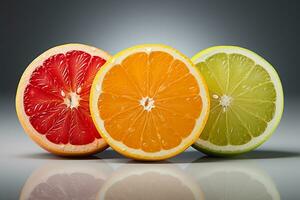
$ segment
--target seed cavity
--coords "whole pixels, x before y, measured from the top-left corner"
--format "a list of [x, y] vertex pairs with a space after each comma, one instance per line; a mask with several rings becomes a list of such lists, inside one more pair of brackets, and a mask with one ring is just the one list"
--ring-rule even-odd
[[215, 99], [218, 99], [220, 97], [216, 94], [214, 94], [211, 96]]
[[148, 111], [148, 112], [150, 111], [155, 107], [153, 98], [147, 97], [143, 97], [140, 101], [140, 105], [143, 106], [144, 110]]
[[62, 89], [61, 91], [61, 96], [64, 97], [65, 97], [65, 93]]
[[64, 102], [67, 106], [67, 107], [71, 109], [76, 108], [79, 106], [80, 98], [80, 97], [77, 93], [73, 92], [71, 92], [64, 98]]
[[80, 93], [82, 88], [80, 87], [78, 87], [76, 91], [77, 95], [78, 94]]
[[230, 105], [232, 101], [232, 97], [225, 95], [221, 96], [220, 99], [219, 103], [223, 108], [224, 113], [228, 108]]

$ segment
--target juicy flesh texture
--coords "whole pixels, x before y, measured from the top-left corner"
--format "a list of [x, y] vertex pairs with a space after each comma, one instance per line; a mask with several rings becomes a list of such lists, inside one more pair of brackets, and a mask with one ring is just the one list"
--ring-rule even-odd
[[[203, 62], [198, 63], [197, 66], [205, 77], [209, 90], [211, 101], [211, 108], [209, 117], [206, 125], [200, 137], [201, 139], [210, 141], [212, 143], [220, 146], [231, 145], [242, 145], [248, 143], [251, 139], [260, 135], [264, 132], [269, 122], [273, 117], [275, 111], [276, 91], [268, 73], [262, 66], [258, 65], [251, 59], [239, 54], [231, 54], [219, 53], [210, 57]], [[224, 101], [225, 97], [228, 101]]]
[[83, 145], [91, 143], [100, 136], [93, 124], [89, 109], [89, 98], [90, 88], [94, 77], [98, 70], [107, 61], [97, 56], [93, 56], [82, 51], [73, 50], [63, 54], [56, 54], [44, 61], [42, 65], [36, 68], [32, 74], [24, 93], [24, 106], [25, 112], [28, 117], [31, 124], [38, 133], [45, 135], [48, 140], [56, 144], [64, 144]]
[[127, 57], [119, 64], [113, 66], [107, 73], [104, 78], [102, 86], [102, 92], [99, 97], [98, 102], [98, 108], [106, 130], [113, 139], [121, 142], [128, 147], [142, 150], [146, 152], [155, 152], [170, 149], [179, 145], [184, 138], [190, 135], [201, 112], [202, 108], [202, 101], [199, 93], [200, 91], [197, 81], [183, 62], [175, 58], [169, 54], [161, 51], [153, 51], [149, 53], [141, 52], [135, 53]]

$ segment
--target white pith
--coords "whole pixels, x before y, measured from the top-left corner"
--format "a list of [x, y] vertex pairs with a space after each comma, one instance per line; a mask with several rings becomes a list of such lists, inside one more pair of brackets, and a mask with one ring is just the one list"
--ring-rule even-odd
[[152, 99], [154, 98], [147, 97], [143, 97], [140, 101], [140, 104], [144, 109], [145, 110], [149, 112], [150, 111], [154, 108], [155, 108], [154, 102], [156, 102]]
[[[260, 136], [252, 138], [248, 143], [241, 145], [233, 145], [219, 146], [214, 144], [209, 141], [203, 140], [200, 137], [195, 143], [195, 145], [207, 150], [214, 152], [234, 153], [243, 152], [251, 149], [256, 147], [264, 141], [269, 137], [270, 137], [273, 131], [276, 127], [280, 121], [283, 110], [283, 95], [282, 86], [279, 78], [277, 73], [271, 65], [266, 61], [255, 53], [243, 48], [237, 47], [229, 47], [223, 46], [225, 47], [213, 47], [203, 51], [193, 57], [192, 60], [195, 64], [205, 61], [208, 58], [215, 54], [220, 53], [232, 54], [234, 53], [243, 55], [253, 60], [257, 64], [264, 68], [268, 73], [270, 75], [271, 81], [274, 85], [276, 93], [276, 99], [275, 106], [276, 108], [273, 119], [268, 123], [267, 127], [264, 132]], [[217, 96], [211, 96], [216, 100]]]
[[78, 95], [78, 94], [74, 92], [70, 92], [68, 96], [64, 98], [64, 103], [67, 107], [71, 109], [76, 108], [79, 106], [80, 99], [80, 95]]
[[98, 111], [98, 99], [102, 91], [102, 83], [105, 75], [114, 65], [119, 64], [128, 56], [135, 53], [140, 52], [144, 52], [148, 54], [152, 51], [161, 51], [166, 52], [173, 56], [175, 60], [178, 59], [184, 63], [188, 68], [191, 74], [193, 74], [195, 78], [199, 84], [200, 93], [199, 94], [202, 99], [203, 103], [203, 108], [199, 117], [196, 121], [195, 126], [193, 130], [189, 136], [183, 139], [180, 145], [174, 148], [167, 150], [163, 149], [157, 152], [147, 152], [140, 149], [134, 149], [127, 146], [121, 142], [117, 141], [110, 137], [104, 126], [104, 121], [100, 118], [99, 112], [95, 112], [93, 116], [96, 126], [103, 135], [109, 144], [114, 144], [118, 147], [118, 151], [126, 154], [127, 151], [130, 152], [129, 155], [133, 155], [137, 158], [148, 159], [156, 159], [163, 158], [169, 155], [175, 154], [178, 150], [190, 146], [186, 144], [188, 144], [192, 141], [194, 141], [194, 137], [201, 132], [202, 128], [203, 122], [209, 110], [209, 97], [207, 91], [205, 87], [206, 85], [201, 78], [196, 68], [192, 66], [192, 63], [189, 63], [188, 59], [184, 57], [179, 53], [173, 49], [159, 45], [143, 45], [130, 48], [118, 54], [108, 61], [100, 70], [96, 76], [94, 80], [92, 88], [96, 88], [97, 89], [91, 92], [91, 97], [90, 102], [91, 110]]
[[[61, 53], [65, 54], [66, 53], [73, 50], [78, 50], [86, 52], [93, 56], [99, 56], [106, 60], [107, 60], [111, 57], [107, 53], [97, 48], [81, 44], [68, 44], [55, 47], [46, 51], [31, 62], [24, 72], [19, 83], [18, 89], [16, 97], [16, 108], [18, 116], [22, 122], [22, 126], [29, 135], [31, 137], [35, 140], [40, 141], [39, 145], [47, 149], [55, 150], [67, 153], [73, 153], [80, 152], [78, 153], [90, 152], [98, 148], [106, 146], [106, 142], [102, 139], [95, 139], [93, 142], [86, 145], [73, 145], [69, 143], [67, 144], [56, 144], [49, 141], [46, 136], [41, 134], [37, 132], [31, 124], [27, 115], [24, 109], [24, 92], [33, 72], [37, 67], [41, 66], [46, 59], [54, 55]], [[62, 96], [67, 96], [64, 91], [60, 91]]]
[[222, 106], [224, 113], [230, 105], [233, 99], [232, 97], [225, 94], [226, 95], [223, 95], [220, 97], [219, 104]]

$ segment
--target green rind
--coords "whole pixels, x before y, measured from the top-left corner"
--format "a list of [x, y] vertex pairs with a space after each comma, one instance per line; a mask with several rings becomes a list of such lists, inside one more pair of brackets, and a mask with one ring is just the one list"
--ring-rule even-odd
[[280, 109], [279, 113], [280, 113], [274, 122], [274, 126], [272, 128], [261, 141], [247, 148], [241, 149], [242, 150], [228, 151], [223, 151], [212, 149], [202, 145], [195, 143], [191, 146], [194, 148], [208, 155], [220, 157], [229, 157], [239, 155], [248, 152], [257, 148], [261, 145], [271, 137], [278, 126], [282, 117], [284, 109], [284, 95], [281, 81], [277, 72], [271, 64], [259, 55], [254, 52], [244, 48], [236, 46], [213, 46], [215, 47], [210, 47], [201, 51], [196, 54], [191, 58], [192, 62], [196, 65], [195, 61], [200, 57], [210, 52], [221, 49], [238, 49], [249, 52], [250, 53], [255, 55], [268, 65], [271, 66], [271, 70], [273, 71], [274, 75], [278, 82], [279, 90], [277, 91], [279, 95], [280, 96], [276, 98], [281, 98], [281, 102], [282, 102], [279, 108], [276, 107], [276, 109]]

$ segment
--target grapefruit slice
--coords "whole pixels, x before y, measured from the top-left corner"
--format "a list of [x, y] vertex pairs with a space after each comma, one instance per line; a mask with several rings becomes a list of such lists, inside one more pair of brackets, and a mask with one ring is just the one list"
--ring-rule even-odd
[[208, 90], [203, 78], [189, 59], [173, 48], [162, 45], [156, 45], [151, 44], [136, 46], [122, 51], [113, 57], [100, 69], [95, 78], [91, 90], [90, 103], [90, 108], [93, 120], [98, 130], [103, 137], [113, 149], [126, 156], [131, 158], [143, 160], [159, 160], [169, 158], [178, 154], [190, 146], [199, 136], [204, 126], [208, 116], [209, 106], [209, 101]]
[[270, 137], [279, 123], [283, 112], [283, 92], [280, 78], [272, 66], [265, 60], [254, 52], [243, 48], [231, 46], [220, 46], [206, 49], [194, 56], [192, 60], [206, 79], [210, 93], [211, 105], [210, 116], [204, 130], [199, 139], [195, 143], [194, 147], [208, 154], [223, 156], [228, 155], [235, 155], [249, 151], [259, 146]]
[[86, 155], [98, 152], [106, 148], [107, 144], [101, 137], [97, 131], [90, 116], [89, 105], [89, 97], [91, 84], [96, 73], [99, 69], [110, 57], [107, 53], [99, 49], [85, 45], [79, 44], [68, 44], [66, 45], [58, 46], [48, 50], [39, 56], [27, 67], [20, 80], [17, 91], [16, 98], [16, 109], [19, 120], [26, 133], [38, 144], [45, 149], [55, 154], [68, 156], [77, 155]]

